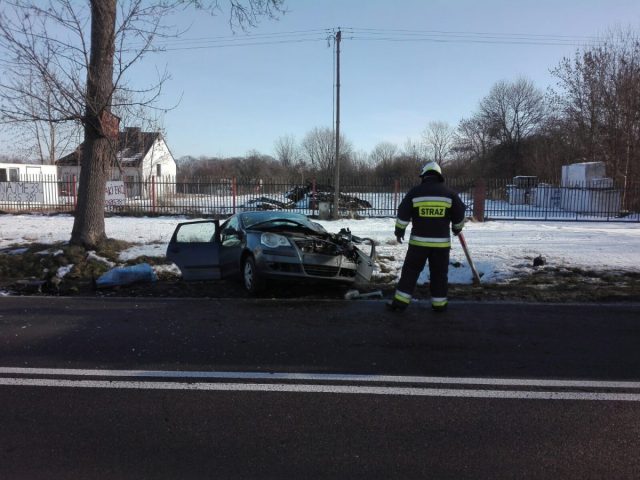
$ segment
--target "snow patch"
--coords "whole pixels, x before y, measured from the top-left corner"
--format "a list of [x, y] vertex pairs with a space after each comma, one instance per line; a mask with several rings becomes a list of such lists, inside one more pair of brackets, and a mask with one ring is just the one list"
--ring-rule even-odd
[[62, 279], [73, 269], [74, 265], [75, 264], [70, 264], [68, 265], [59, 267], [56, 273], [56, 277], [60, 279]]
[[177, 265], [173, 264], [165, 264], [163, 265], [157, 265], [153, 266], [153, 270], [154, 269], [157, 275], [163, 274], [168, 275], [180, 277], [181, 273]]
[[[640, 272], [640, 224], [612, 222], [589, 223], [528, 221], [491, 221], [483, 223], [467, 222], [464, 231], [473, 261], [482, 276], [482, 282], [491, 283], [532, 273], [532, 260], [540, 255], [546, 258], [547, 265], [558, 268], [567, 267], [599, 271]], [[107, 237], [129, 241], [134, 238], [141, 243], [121, 252], [119, 260], [126, 261], [142, 256], [164, 258], [166, 247], [177, 224], [188, 220], [184, 217], [111, 217], [104, 219]], [[318, 221], [328, 232], [337, 233], [342, 228], [349, 228], [355, 236], [372, 238], [376, 243], [376, 251], [380, 259], [373, 276], [399, 277], [407, 249], [407, 241], [399, 245], [393, 237], [395, 218], [371, 218], [362, 220], [346, 219], [335, 221]], [[48, 243], [68, 241], [73, 224], [73, 217], [69, 215], [0, 215], [0, 249], [15, 249], [14, 245], [27, 244], [33, 241]], [[460, 267], [449, 267], [450, 283], [472, 283], [472, 275], [458, 240], [452, 236], [451, 263], [460, 262]], [[428, 281], [428, 267], [420, 276], [421, 283]]]
[[18, 249], [13, 249], [6, 252], [6, 254], [11, 255], [21, 255], [27, 252], [28, 250], [28, 248], [16, 248]]
[[144, 256], [149, 257], [164, 257], [166, 253], [167, 245], [165, 244], [150, 244], [146, 245], [137, 245], [129, 248], [120, 252], [118, 259], [124, 262]]
[[64, 250], [60, 249], [52, 252], [51, 248], [34, 253], [37, 255], [42, 256], [53, 256], [53, 257], [64, 254]]
[[97, 255], [95, 251], [89, 251], [87, 254], [87, 261], [92, 260], [103, 264], [110, 268], [112, 268], [116, 266], [116, 264], [105, 258], [98, 255]]

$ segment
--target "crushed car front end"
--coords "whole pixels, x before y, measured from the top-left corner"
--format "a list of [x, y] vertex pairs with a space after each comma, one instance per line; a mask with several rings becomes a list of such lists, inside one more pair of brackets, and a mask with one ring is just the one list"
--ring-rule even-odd
[[372, 241], [365, 239], [357, 239], [363, 243], [370, 242], [371, 251], [368, 255], [355, 245], [353, 239], [341, 234], [286, 234], [267, 232], [253, 232], [249, 242], [258, 268], [261, 274], [269, 278], [300, 278], [333, 282], [350, 283], [370, 280], [370, 274], [362, 274], [363, 270], [372, 270], [375, 256], [375, 248]]

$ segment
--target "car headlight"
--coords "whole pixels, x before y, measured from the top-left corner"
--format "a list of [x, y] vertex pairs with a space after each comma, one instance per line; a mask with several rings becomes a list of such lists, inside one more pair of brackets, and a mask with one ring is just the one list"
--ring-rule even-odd
[[278, 234], [270, 233], [262, 233], [261, 238], [261, 243], [265, 246], [271, 248], [284, 247], [288, 247], [291, 245], [287, 237]]

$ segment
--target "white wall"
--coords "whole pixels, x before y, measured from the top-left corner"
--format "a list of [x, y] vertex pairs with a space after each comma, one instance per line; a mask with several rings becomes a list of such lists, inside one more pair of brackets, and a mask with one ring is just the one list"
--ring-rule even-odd
[[[147, 154], [143, 159], [140, 168], [125, 166], [121, 174], [119, 168], [114, 168], [109, 178], [112, 180], [122, 180], [126, 181], [127, 197], [140, 197], [149, 198], [148, 183], [142, 183], [148, 181], [151, 176], [157, 177], [157, 165], [160, 165], [161, 173], [161, 178], [156, 178], [156, 195], [166, 194], [175, 192], [175, 177], [177, 174], [177, 168], [176, 163], [166, 143], [163, 139], [157, 139], [149, 150]], [[80, 177], [80, 166], [59, 166], [56, 170], [61, 181], [70, 182], [75, 174], [77, 183]], [[171, 186], [163, 184], [165, 180], [170, 181], [167, 177], [171, 177]], [[129, 183], [132, 179], [134, 183]]]
[[57, 179], [57, 167], [54, 165], [23, 164], [7, 163], [0, 163], [0, 169], [18, 169], [18, 174], [22, 177], [28, 175], [30, 180], [32, 175], [38, 176], [43, 175], [47, 177], [52, 176], [54, 181]]
[[578, 163], [562, 166], [562, 186], [571, 187], [587, 187], [589, 182], [593, 180], [605, 177], [605, 166], [604, 162], [587, 162], [583, 163]]
[[164, 177], [169, 176], [175, 177], [177, 173], [177, 168], [176, 163], [164, 140], [161, 139], [156, 140], [143, 160], [142, 165], [142, 174], [144, 178], [151, 176], [157, 176], [157, 165], [160, 165], [161, 171], [160, 176]]
[[[48, 204], [56, 205], [58, 201], [57, 167], [54, 165], [21, 164], [7, 163], [0, 163], [0, 170], [3, 170], [0, 183], [0, 203], [5, 205], [31, 203]], [[12, 178], [17, 170], [18, 179]]]
[[[154, 143], [142, 162], [143, 176], [146, 180], [154, 176], [155, 190], [156, 198], [175, 193], [175, 179], [177, 172], [177, 168], [176, 163], [164, 140], [159, 138]], [[160, 167], [160, 175], [158, 175], [158, 164]]]
[[58, 166], [57, 168], [58, 174], [58, 178], [62, 181], [67, 182], [71, 182], [74, 176], [76, 177], [76, 181], [79, 181], [80, 171], [80, 166]]
[[613, 179], [605, 177], [606, 170], [604, 162], [584, 162], [562, 166], [562, 187], [569, 187], [562, 190], [561, 197], [561, 208], [580, 213], [588, 213], [599, 216], [604, 215], [615, 215], [619, 212], [621, 205], [621, 192], [615, 189]]

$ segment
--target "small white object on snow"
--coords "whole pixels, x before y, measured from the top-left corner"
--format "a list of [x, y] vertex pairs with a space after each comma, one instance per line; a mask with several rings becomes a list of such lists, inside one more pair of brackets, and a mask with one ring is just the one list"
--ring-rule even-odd
[[86, 259], [89, 260], [93, 260], [103, 264], [110, 268], [112, 268], [116, 266], [116, 264], [101, 256], [97, 255], [95, 251], [88, 251]]
[[59, 267], [56, 273], [56, 277], [60, 279], [64, 278], [73, 268], [75, 264], [70, 264], [68, 265]]
[[372, 298], [382, 298], [383, 296], [381, 291], [379, 290], [367, 293], [360, 293], [357, 289], [352, 289], [346, 292], [344, 299], [349, 300], [359, 299]]

